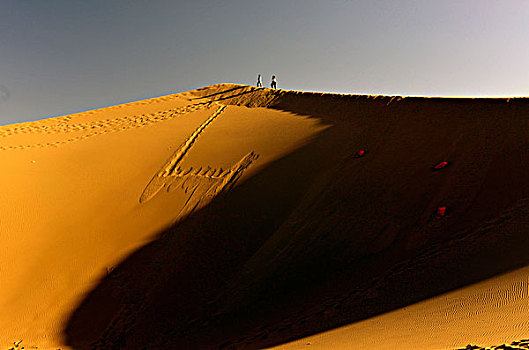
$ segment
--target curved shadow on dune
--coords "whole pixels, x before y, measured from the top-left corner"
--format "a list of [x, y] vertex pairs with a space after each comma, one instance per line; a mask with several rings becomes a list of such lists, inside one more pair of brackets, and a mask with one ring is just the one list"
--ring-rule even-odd
[[[475, 158], [476, 144], [462, 153], [457, 146], [451, 152], [453, 163], [445, 173], [429, 171], [441, 152], [429, 144], [437, 137], [453, 139], [451, 134], [423, 134], [418, 134], [416, 144], [402, 144], [398, 115], [381, 117], [359, 132], [357, 124], [335, 126], [323, 132], [300, 149], [272, 163], [256, 175], [158, 235], [156, 239], [129, 256], [91, 291], [68, 320], [63, 334], [72, 348], [159, 348], [198, 349], [235, 348], [255, 349], [285, 342], [386, 312], [529, 263], [526, 249], [529, 245], [529, 207], [525, 182], [526, 166], [517, 178], [502, 178], [503, 168], [513, 166], [510, 161], [492, 154], [474, 161], [486, 164], [485, 173], [461, 184], [467, 173], [464, 162]], [[430, 214], [440, 200], [447, 200], [456, 208], [447, 220], [437, 220]], [[371, 145], [369, 155], [358, 160], [352, 160], [356, 151], [367, 143]], [[384, 130], [384, 145], [378, 145], [373, 135]], [[501, 197], [489, 191], [491, 184], [503, 190]], [[409, 154], [419, 146], [422, 153], [410, 159]]]
[[[156, 239], [127, 258], [88, 295], [71, 317], [64, 331], [68, 344], [76, 348], [91, 348], [93, 342], [99, 339], [102, 347], [118, 347], [130, 344], [146, 344], [171, 328], [181, 328], [207, 318], [204, 314], [210, 311], [210, 304], [225, 282], [273, 233], [293, 209], [322, 170], [325, 159], [316, 156], [317, 162], [305, 163], [307, 153], [319, 154], [315, 147], [327, 147], [326, 154], [330, 151], [328, 143], [333, 139], [328, 135], [319, 137], [320, 141], [314, 143], [275, 163], [264, 171], [232, 190], [226, 195], [217, 197], [211, 204], [189, 216], [183, 221], [159, 234]], [[293, 177], [284, 175], [298, 174]]]

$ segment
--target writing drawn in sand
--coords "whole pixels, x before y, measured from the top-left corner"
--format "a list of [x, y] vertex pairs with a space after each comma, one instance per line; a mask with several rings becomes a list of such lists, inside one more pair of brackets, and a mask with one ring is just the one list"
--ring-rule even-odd
[[140, 203], [144, 203], [151, 199], [165, 188], [167, 192], [175, 190], [181, 190], [188, 195], [186, 201], [179, 214], [179, 215], [186, 215], [203, 206], [216, 196], [224, 191], [229, 190], [242, 175], [247, 168], [260, 156], [253, 152], [246, 154], [243, 158], [226, 170], [207, 167], [182, 169], [181, 165], [182, 161], [189, 152], [197, 140], [200, 135], [215, 119], [219, 117], [226, 108], [226, 106], [220, 106], [216, 112], [197, 128], [191, 136], [178, 148], [164, 165], [153, 177], [144, 190], [139, 200]]

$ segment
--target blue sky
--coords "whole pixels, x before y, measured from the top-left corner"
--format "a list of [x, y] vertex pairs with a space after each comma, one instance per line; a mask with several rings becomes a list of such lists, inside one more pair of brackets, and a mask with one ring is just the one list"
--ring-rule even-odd
[[191, 89], [219, 82], [254, 84], [257, 73], [263, 74], [266, 86], [272, 74], [277, 75], [279, 87], [287, 89], [350, 93], [391, 94], [441, 96], [529, 96], [529, 1], [521, 0], [349, 0], [290, 0], [162, 1], [0, 0], [0, 124], [39, 119]]

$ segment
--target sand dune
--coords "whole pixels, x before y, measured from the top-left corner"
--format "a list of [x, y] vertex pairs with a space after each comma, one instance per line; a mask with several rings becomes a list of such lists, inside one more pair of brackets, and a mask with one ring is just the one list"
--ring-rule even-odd
[[[196, 90], [62, 117], [0, 127], [0, 157], [3, 167], [0, 177], [0, 281], [0, 347], [7, 348], [22, 340], [24, 348], [103, 348], [253, 349], [276, 346], [283, 348], [340, 348], [437, 349], [464, 348], [467, 344], [524, 346], [522, 339], [529, 338], [528, 310], [529, 179], [529, 102], [525, 99], [454, 99], [321, 94], [262, 89], [232, 84], [220, 84]], [[435, 169], [443, 161], [447, 166]]]
[[[311, 349], [374, 349], [378, 347], [401, 349], [447, 349], [466, 348], [468, 344], [474, 345], [477, 350], [482, 348], [475, 343], [489, 346], [493, 344], [510, 344], [526, 337], [529, 326], [529, 285], [529, 267], [524, 268], [497, 277], [378, 316], [331, 331], [295, 341], [291, 343], [276, 347], [273, 349], [305, 349], [309, 344]], [[528, 348], [522, 345], [529, 345], [529, 341], [525, 340], [525, 344], [512, 344], [514, 348]]]

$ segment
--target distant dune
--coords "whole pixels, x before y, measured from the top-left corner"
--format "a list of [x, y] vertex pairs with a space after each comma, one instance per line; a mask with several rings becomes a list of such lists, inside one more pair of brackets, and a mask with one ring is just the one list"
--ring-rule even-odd
[[265, 89], [233, 84], [218, 84], [197, 90], [50, 119], [0, 127], [0, 284], [0, 349], [241, 349], [426, 349], [503, 348], [529, 348], [529, 114], [529, 99], [436, 98], [324, 94]]

